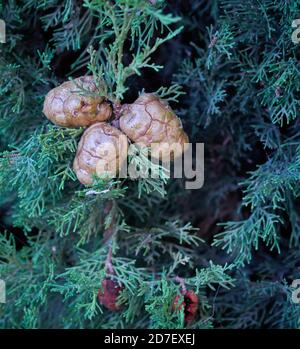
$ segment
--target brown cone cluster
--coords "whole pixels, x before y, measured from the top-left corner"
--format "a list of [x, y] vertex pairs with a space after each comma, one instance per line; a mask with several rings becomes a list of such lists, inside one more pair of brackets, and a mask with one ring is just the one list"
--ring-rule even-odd
[[180, 120], [167, 103], [153, 94], [143, 94], [133, 103], [120, 106], [115, 111], [119, 118], [118, 123], [120, 130], [107, 122], [111, 118], [113, 111], [110, 103], [105, 97], [101, 96], [92, 76], [84, 76], [71, 81], [66, 82], [48, 92], [45, 98], [43, 111], [47, 118], [57, 125], [68, 127], [74, 127], [89, 126], [82, 135], [74, 161], [73, 167], [79, 181], [83, 184], [88, 185], [92, 183], [93, 175], [115, 177], [123, 164], [127, 159], [127, 150], [128, 142], [127, 137], [133, 142], [141, 146], [150, 147], [152, 157], [170, 161], [184, 153], [184, 144], [188, 143], [188, 137], [184, 131]]

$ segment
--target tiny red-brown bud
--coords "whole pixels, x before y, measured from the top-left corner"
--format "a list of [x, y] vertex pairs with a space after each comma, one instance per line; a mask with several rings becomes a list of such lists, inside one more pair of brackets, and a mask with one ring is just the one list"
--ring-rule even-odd
[[194, 319], [196, 315], [198, 308], [198, 302], [199, 304], [198, 296], [195, 294], [193, 290], [187, 290], [189, 291], [182, 292], [183, 296], [183, 300], [180, 304], [180, 297], [178, 294], [175, 298], [173, 302], [173, 309], [174, 311], [178, 311], [182, 310], [183, 307], [184, 311], [184, 319], [187, 324], [191, 323]]
[[123, 287], [121, 287], [114, 281], [110, 279], [104, 279], [102, 282], [102, 288], [98, 293], [98, 299], [100, 303], [108, 309], [112, 311], [117, 311], [122, 307], [117, 304], [118, 297], [120, 293], [123, 289]]

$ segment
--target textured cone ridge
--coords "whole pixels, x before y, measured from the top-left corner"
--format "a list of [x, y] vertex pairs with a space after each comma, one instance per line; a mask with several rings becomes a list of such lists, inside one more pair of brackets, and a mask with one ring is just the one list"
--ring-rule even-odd
[[[145, 146], [152, 146], [152, 156], [158, 158], [168, 156], [172, 159], [179, 156], [183, 153], [183, 145], [189, 142], [188, 137], [182, 127], [181, 121], [172, 110], [169, 105], [158, 97], [152, 94], [143, 94], [132, 104], [124, 105], [121, 113], [120, 122], [120, 128], [132, 141]], [[178, 147], [171, 151], [171, 155], [169, 146], [175, 145], [176, 143]]]
[[[112, 108], [103, 96], [97, 96], [97, 92], [98, 90], [92, 76], [83, 76], [72, 81], [68, 81], [49, 91], [45, 98], [43, 112], [49, 120], [58, 125], [68, 127], [73, 127], [88, 126], [94, 123], [108, 120], [112, 113]], [[87, 95], [90, 91], [91, 95]]]
[[114, 177], [117, 173], [119, 168], [127, 158], [127, 137], [118, 129], [104, 122], [102, 123], [97, 123], [89, 127], [83, 134], [78, 146], [77, 152], [74, 161], [73, 167], [79, 181], [83, 184], [91, 184], [93, 174], [96, 174], [101, 177], [105, 176]]

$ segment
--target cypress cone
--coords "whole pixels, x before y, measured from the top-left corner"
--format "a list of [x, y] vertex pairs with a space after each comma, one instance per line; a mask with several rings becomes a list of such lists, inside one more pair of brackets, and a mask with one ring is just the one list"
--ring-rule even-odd
[[43, 112], [47, 118], [57, 125], [68, 127], [75, 127], [88, 126], [97, 122], [106, 121], [111, 117], [112, 109], [110, 105], [103, 96], [97, 95], [98, 89], [92, 76], [82, 76], [72, 81], [68, 81], [49, 91], [45, 98]]
[[[168, 103], [153, 94], [142, 94], [133, 104], [126, 104], [122, 106], [120, 121], [120, 129], [127, 135], [130, 140], [143, 146], [151, 147], [151, 155], [156, 158], [161, 158], [161, 157], [173, 159], [181, 155], [184, 150], [184, 144], [189, 142], [187, 134], [184, 132], [181, 121], [172, 110]], [[177, 148], [173, 150], [168, 146], [173, 146], [177, 143]]]
[[191, 323], [194, 319], [197, 313], [199, 300], [197, 295], [195, 294], [193, 290], [189, 290], [182, 292], [184, 298], [182, 302], [179, 304], [180, 297], [179, 295], [175, 297], [173, 304], [173, 310], [177, 310], [180, 311], [183, 307], [184, 311], [184, 319], [186, 324], [187, 324]]
[[117, 174], [118, 170], [127, 159], [127, 144], [128, 146], [127, 138], [120, 130], [104, 122], [100, 123], [97, 123], [86, 129], [81, 138], [74, 161], [73, 167], [79, 181], [83, 184], [92, 184], [93, 174], [96, 174], [100, 177], [106, 176], [113, 177]]

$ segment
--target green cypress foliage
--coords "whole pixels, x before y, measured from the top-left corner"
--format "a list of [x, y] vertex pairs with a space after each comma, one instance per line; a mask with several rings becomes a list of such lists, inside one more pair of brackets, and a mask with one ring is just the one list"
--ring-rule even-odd
[[[299, 1], [275, 0], [189, 0], [185, 1], [113, 0], [12, 0], [1, 3], [0, 14], [6, 25], [6, 43], [0, 45], [0, 279], [5, 280], [7, 302], [0, 305], [0, 328], [296, 328], [300, 326], [300, 307], [292, 301], [292, 281], [299, 278], [300, 216], [299, 210], [300, 152], [299, 97], [300, 88], [299, 45], [292, 40], [292, 21], [300, 17]], [[205, 184], [200, 190], [185, 190], [183, 181], [170, 179], [157, 165], [157, 178], [104, 180], [96, 177], [91, 187], [81, 185], [73, 172], [72, 164], [83, 129], [64, 128], [51, 124], [42, 113], [44, 97], [50, 89], [65, 81], [86, 74], [93, 75], [103, 95], [115, 104], [133, 102], [141, 91], [154, 92], [169, 102], [180, 117], [191, 141], [205, 143]], [[110, 311], [100, 304], [97, 297], [103, 281], [109, 277], [122, 288], [118, 300], [120, 311]], [[199, 297], [198, 311], [193, 322], [185, 324], [184, 309], [174, 311], [174, 298], [182, 299], [182, 287], [193, 290]], [[130, 162], [144, 164], [147, 160], [132, 153]]]

